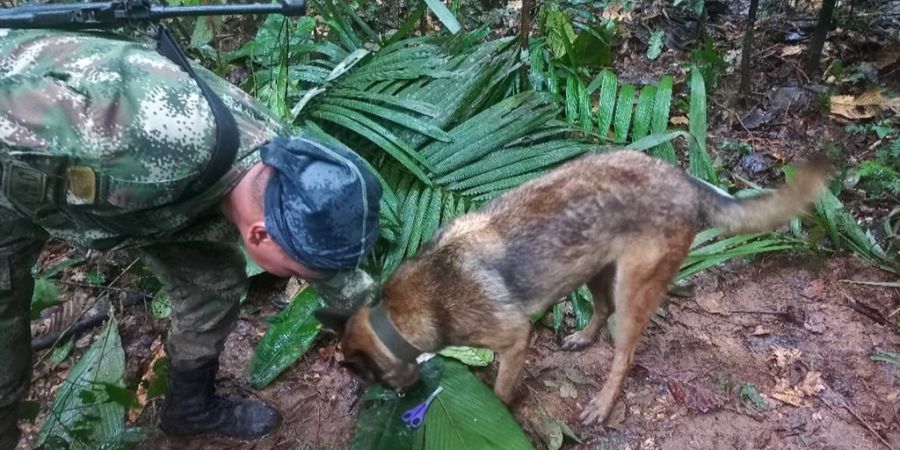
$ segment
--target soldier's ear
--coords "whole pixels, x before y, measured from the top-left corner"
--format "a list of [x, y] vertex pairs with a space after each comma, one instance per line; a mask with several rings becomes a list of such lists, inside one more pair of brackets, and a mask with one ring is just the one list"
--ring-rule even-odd
[[344, 333], [346, 323], [352, 315], [352, 312], [344, 310], [332, 308], [324, 308], [315, 311], [314, 315], [318, 321], [322, 324], [323, 329], [331, 331], [339, 335]]

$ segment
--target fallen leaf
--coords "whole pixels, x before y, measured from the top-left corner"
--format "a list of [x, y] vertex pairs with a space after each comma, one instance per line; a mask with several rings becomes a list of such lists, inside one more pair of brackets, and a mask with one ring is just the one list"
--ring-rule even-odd
[[799, 349], [789, 349], [778, 346], [772, 346], [771, 348], [772, 354], [768, 357], [768, 362], [778, 369], [787, 370], [799, 359], [802, 353]]
[[560, 397], [566, 399], [566, 398], [573, 399], [577, 398], [577, 391], [572, 383], [567, 380], [563, 380], [560, 386]]
[[798, 45], [788, 45], [783, 48], [781, 54], [782, 57], [790, 56], [794, 56], [802, 53], [804, 49], [804, 46]]
[[825, 322], [825, 316], [822, 312], [816, 311], [808, 314], [804, 323], [804, 328], [814, 333], [819, 334], [823, 333], [827, 329]]
[[830, 97], [831, 113], [853, 120], [874, 117], [885, 102], [885, 100], [880, 91], [869, 91], [857, 97], [850, 95], [838, 95]]
[[151, 384], [152, 379], [157, 376], [153, 369], [155, 365], [161, 358], [165, 356], [165, 349], [159, 336], [155, 341], [151, 344], [150, 351], [154, 356], [143, 375], [138, 387], [136, 394], [139, 405], [139, 408], [129, 409], [127, 419], [128, 423], [135, 423], [141, 415], [148, 401], [148, 391], [147, 387]]
[[795, 386], [791, 386], [787, 379], [783, 378], [778, 379], [770, 395], [773, 398], [796, 407], [810, 406], [809, 398], [817, 395], [825, 389], [825, 386], [821, 379], [821, 373], [814, 371], [808, 371], [803, 380]]
[[900, 97], [896, 97], [885, 101], [884, 105], [885, 109], [889, 109], [895, 113], [895, 114], [900, 115]]
[[771, 334], [772, 330], [763, 326], [764, 325], [757, 325], [752, 334], [755, 336], [762, 336], [766, 335]]
[[716, 292], [701, 296], [696, 300], [698, 305], [706, 311], [715, 314], [726, 315], [727, 313], [721, 305], [721, 301], [724, 297], [724, 293], [720, 292]]
[[675, 116], [670, 119], [670, 123], [673, 125], [685, 125], [683, 126], [689, 125], [689, 120], [687, 117], [683, 116]]
[[820, 372], [814, 371], [809, 371], [800, 385], [800, 389], [806, 396], [814, 396], [825, 390], [826, 387], [822, 380]]

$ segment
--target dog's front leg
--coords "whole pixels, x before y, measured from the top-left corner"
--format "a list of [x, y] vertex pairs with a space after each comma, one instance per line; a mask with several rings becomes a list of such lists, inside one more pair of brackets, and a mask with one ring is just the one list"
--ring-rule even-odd
[[508, 344], [494, 348], [498, 355], [499, 369], [494, 385], [494, 394], [509, 407], [512, 403], [515, 389], [519, 384], [524, 367], [531, 328], [530, 323], [517, 330], [509, 330], [503, 338]]

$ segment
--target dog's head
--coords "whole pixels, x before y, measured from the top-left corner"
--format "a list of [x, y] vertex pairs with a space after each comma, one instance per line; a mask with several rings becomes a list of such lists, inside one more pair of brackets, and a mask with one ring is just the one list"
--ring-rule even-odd
[[416, 383], [419, 378], [419, 365], [415, 362], [403, 361], [393, 354], [376, 335], [368, 319], [369, 305], [354, 313], [327, 309], [319, 310], [315, 314], [323, 327], [337, 333], [341, 338], [341, 347], [344, 359], [340, 364], [365, 383], [370, 384], [377, 383], [385, 385], [401, 393]]

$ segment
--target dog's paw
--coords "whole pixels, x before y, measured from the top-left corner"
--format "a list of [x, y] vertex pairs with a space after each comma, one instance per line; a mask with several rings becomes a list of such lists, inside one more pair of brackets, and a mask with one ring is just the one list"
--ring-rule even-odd
[[561, 349], [565, 351], [575, 351], [583, 349], [593, 343], [593, 338], [584, 334], [581, 332], [576, 332], [565, 337], [561, 346]]
[[583, 425], [588, 426], [598, 424], [602, 424], [607, 418], [610, 415], [613, 405], [608, 402], [605, 402], [598, 396], [591, 401], [579, 415], [579, 419]]

